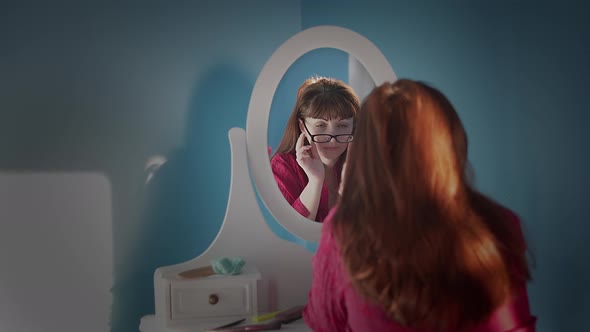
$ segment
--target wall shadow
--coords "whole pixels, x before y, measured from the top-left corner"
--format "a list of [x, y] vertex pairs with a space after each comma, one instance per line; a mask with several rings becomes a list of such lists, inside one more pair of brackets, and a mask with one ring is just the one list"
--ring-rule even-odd
[[197, 79], [187, 115], [184, 144], [167, 154], [167, 162], [160, 167], [144, 190], [140, 221], [139, 245], [133, 251], [125, 277], [117, 280], [113, 289], [114, 300], [111, 323], [112, 331], [137, 331], [141, 317], [154, 313], [153, 273], [156, 268], [179, 263], [192, 259], [204, 252], [218, 233], [225, 214], [229, 192], [231, 173], [231, 159], [228, 132], [231, 127], [245, 127], [247, 108], [255, 79], [231, 64], [219, 64], [211, 67]]

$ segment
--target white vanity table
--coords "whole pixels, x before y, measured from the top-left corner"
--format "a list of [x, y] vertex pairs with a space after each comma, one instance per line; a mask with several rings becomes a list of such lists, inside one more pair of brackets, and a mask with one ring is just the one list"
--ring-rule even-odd
[[[175, 265], [158, 268], [155, 273], [154, 278], [156, 314], [142, 317], [140, 325], [141, 332], [185, 331], [204, 331], [210, 328], [222, 325], [238, 318], [249, 318], [257, 314], [288, 308], [306, 303], [307, 295], [311, 282], [311, 253], [299, 245], [286, 241], [276, 236], [268, 227], [258, 207], [248, 173], [246, 154], [245, 131], [240, 128], [232, 128], [229, 133], [232, 157], [232, 173], [231, 188], [225, 220], [216, 238], [207, 250], [200, 256], [190, 261]], [[213, 276], [196, 279], [178, 279], [178, 273], [187, 270], [208, 265], [214, 259], [221, 257], [238, 257], [242, 257], [246, 263], [241, 274], [234, 276]], [[199, 308], [210, 306], [209, 299], [212, 294], [219, 295], [219, 302], [212, 306], [220, 306], [225, 309], [216, 312], [212, 309], [198, 311]], [[301, 321], [292, 325], [293, 331], [310, 331]], [[246, 290], [251, 281], [255, 280], [260, 276], [253, 293]], [[244, 306], [243, 310], [235, 310], [236, 303], [241, 302]], [[252, 303], [257, 303], [257, 308], [244, 308]], [[219, 316], [206, 315], [212, 312]], [[187, 300], [182, 304], [183, 297]], [[223, 298], [224, 291], [227, 296]], [[224, 304], [229, 299], [230, 303]]]
[[[364, 37], [350, 30], [333, 26], [317, 26], [297, 33], [278, 48], [264, 66], [255, 84], [249, 106], [246, 129], [232, 128], [229, 132], [231, 151], [231, 185], [225, 218], [217, 237], [203, 254], [189, 261], [180, 264], [158, 268], [154, 273], [155, 314], [142, 317], [139, 329], [144, 332], [185, 331], [205, 331], [240, 318], [249, 318], [257, 314], [285, 309], [306, 303], [312, 276], [311, 264], [312, 254], [301, 246], [278, 237], [268, 226], [261, 212], [252, 183], [254, 183], [261, 200], [269, 211], [285, 229], [297, 237], [317, 243], [321, 233], [321, 224], [312, 222], [300, 215], [284, 200], [272, 175], [267, 148], [267, 134], [269, 114], [274, 93], [281, 79], [291, 65], [304, 54], [317, 48], [334, 48], [347, 52], [362, 64], [373, 82], [378, 85], [386, 81], [395, 81], [396, 77], [389, 63], [377, 47]], [[234, 276], [213, 276], [197, 279], [178, 279], [178, 273], [191, 269], [209, 265], [212, 260], [221, 257], [242, 257], [246, 263], [242, 274]], [[310, 331], [302, 319], [280, 327], [290, 331]]]

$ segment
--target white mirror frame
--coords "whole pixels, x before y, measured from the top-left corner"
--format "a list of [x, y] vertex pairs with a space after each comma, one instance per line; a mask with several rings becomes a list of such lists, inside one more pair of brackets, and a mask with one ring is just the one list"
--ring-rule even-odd
[[281, 193], [275, 180], [271, 169], [268, 152], [268, 125], [272, 101], [276, 90], [282, 78], [293, 63], [303, 55], [313, 50], [321, 48], [332, 48], [341, 50], [356, 58], [365, 68], [377, 86], [387, 82], [394, 82], [397, 78], [391, 66], [385, 57], [377, 47], [365, 37], [351, 30], [335, 26], [316, 26], [297, 33], [277, 48], [262, 69], [255, 83], [251, 97], [247, 116], [246, 137], [247, 149], [250, 172], [259, 195], [266, 207], [272, 215], [287, 231], [307, 241], [318, 242], [321, 234], [321, 223], [311, 221], [294, 210]]

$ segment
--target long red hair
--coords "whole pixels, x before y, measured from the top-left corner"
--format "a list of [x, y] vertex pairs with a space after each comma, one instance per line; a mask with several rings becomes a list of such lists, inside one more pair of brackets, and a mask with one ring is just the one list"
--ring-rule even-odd
[[354, 287], [366, 298], [381, 305], [389, 316], [405, 326], [443, 331], [460, 331], [484, 320], [508, 298], [512, 285], [521, 284], [530, 278], [525, 255], [526, 246], [517, 224], [510, 219], [509, 211], [470, 186], [467, 174], [467, 137], [463, 126], [453, 106], [440, 91], [421, 82], [402, 79], [392, 83], [386, 83], [375, 89], [366, 99], [357, 115], [355, 138], [349, 152], [342, 196], [333, 220], [335, 237], [342, 251], [343, 260]]

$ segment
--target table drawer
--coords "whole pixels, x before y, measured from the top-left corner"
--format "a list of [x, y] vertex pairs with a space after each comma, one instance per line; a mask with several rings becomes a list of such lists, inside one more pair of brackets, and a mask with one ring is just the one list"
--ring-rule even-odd
[[235, 280], [231, 278], [217, 279], [210, 280], [206, 279], [190, 281], [183, 281], [171, 284], [171, 319], [179, 319], [198, 318], [228, 316], [249, 315], [253, 315], [257, 305], [256, 292], [256, 281], [248, 280]]

